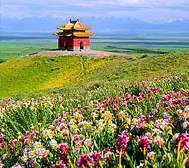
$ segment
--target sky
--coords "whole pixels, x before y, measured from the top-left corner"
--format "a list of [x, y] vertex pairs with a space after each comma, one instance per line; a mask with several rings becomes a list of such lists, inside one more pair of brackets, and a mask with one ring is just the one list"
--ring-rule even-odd
[[19, 19], [31, 17], [45, 17], [65, 19], [70, 18], [90, 17], [101, 18], [112, 18], [110, 17], [125, 18], [138, 19], [143, 21], [152, 22], [166, 22], [181, 19], [189, 19], [189, 0], [0, 0], [1, 3], [0, 6], [1, 17], [5, 19], [8, 18], [12, 18]]

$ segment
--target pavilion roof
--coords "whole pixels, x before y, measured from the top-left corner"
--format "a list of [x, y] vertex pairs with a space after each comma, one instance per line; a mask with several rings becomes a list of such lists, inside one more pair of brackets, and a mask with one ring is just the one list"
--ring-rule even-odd
[[60, 36], [68, 36], [66, 37], [72, 36], [81, 37], [85, 37], [94, 36], [95, 34], [95, 33], [81, 32], [62, 32], [56, 33], [57, 32], [53, 33], [53, 35]]
[[70, 21], [64, 26], [58, 26], [57, 29], [64, 30], [74, 30], [72, 29], [79, 30], [90, 30], [91, 28], [92, 27], [87, 27], [82, 25], [79, 20], [78, 18], [77, 21], [72, 21], [70, 18]]

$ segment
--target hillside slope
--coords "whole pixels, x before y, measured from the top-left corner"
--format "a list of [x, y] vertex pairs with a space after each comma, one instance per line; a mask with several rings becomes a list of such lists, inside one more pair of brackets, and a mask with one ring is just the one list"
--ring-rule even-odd
[[146, 77], [154, 76], [162, 74], [169, 74], [175, 72], [183, 72], [188, 71], [189, 67], [189, 53], [177, 53], [173, 54], [143, 57], [128, 56], [124, 57], [120, 56], [111, 56], [100, 58], [95, 59], [91, 59], [86, 56], [79, 56], [75, 55], [69, 56], [45, 57], [30, 57], [15, 59], [10, 60], [0, 64], [0, 98], [14, 96], [20, 94], [27, 94], [29, 93], [47, 89], [71, 85], [78, 86], [84, 86], [98, 82], [112, 81], [117, 80], [130, 80], [130, 81]]

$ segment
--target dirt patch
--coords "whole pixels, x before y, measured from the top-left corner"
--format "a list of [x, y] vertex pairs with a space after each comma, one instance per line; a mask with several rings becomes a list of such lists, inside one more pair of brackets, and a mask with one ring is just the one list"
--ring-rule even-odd
[[121, 56], [131, 56], [131, 55], [119, 53], [113, 52], [102, 51], [94, 50], [89, 50], [83, 51], [85, 50], [77, 51], [71, 51], [55, 50], [50, 50], [46, 51], [41, 51], [38, 53], [31, 56], [48, 56], [52, 57], [55, 56], [74, 55], [86, 55], [91, 57], [89, 58], [97, 58], [101, 57], [114, 55]]

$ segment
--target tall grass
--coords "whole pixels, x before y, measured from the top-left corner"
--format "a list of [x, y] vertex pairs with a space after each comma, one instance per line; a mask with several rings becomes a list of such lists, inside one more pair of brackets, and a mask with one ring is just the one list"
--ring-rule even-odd
[[188, 117], [189, 74], [187, 73], [181, 76], [173, 75], [166, 78], [162, 76], [149, 81], [145, 81], [128, 84], [123, 81], [116, 82], [109, 85], [98, 85], [85, 91], [71, 92], [62, 94], [60, 93], [55, 96], [47, 96], [37, 97], [20, 101], [15, 101], [12, 99], [7, 99], [0, 107], [0, 122], [1, 128], [0, 141], [1, 147], [0, 152], [1, 160], [0, 164], [10, 167], [18, 163], [23, 166], [44, 167], [58, 166], [77, 167], [96, 167], [136, 167], [140, 165], [144, 165], [144, 167], [185, 167], [188, 163], [188, 146], [184, 143], [189, 141], [188, 135], [184, 134], [188, 127]]

